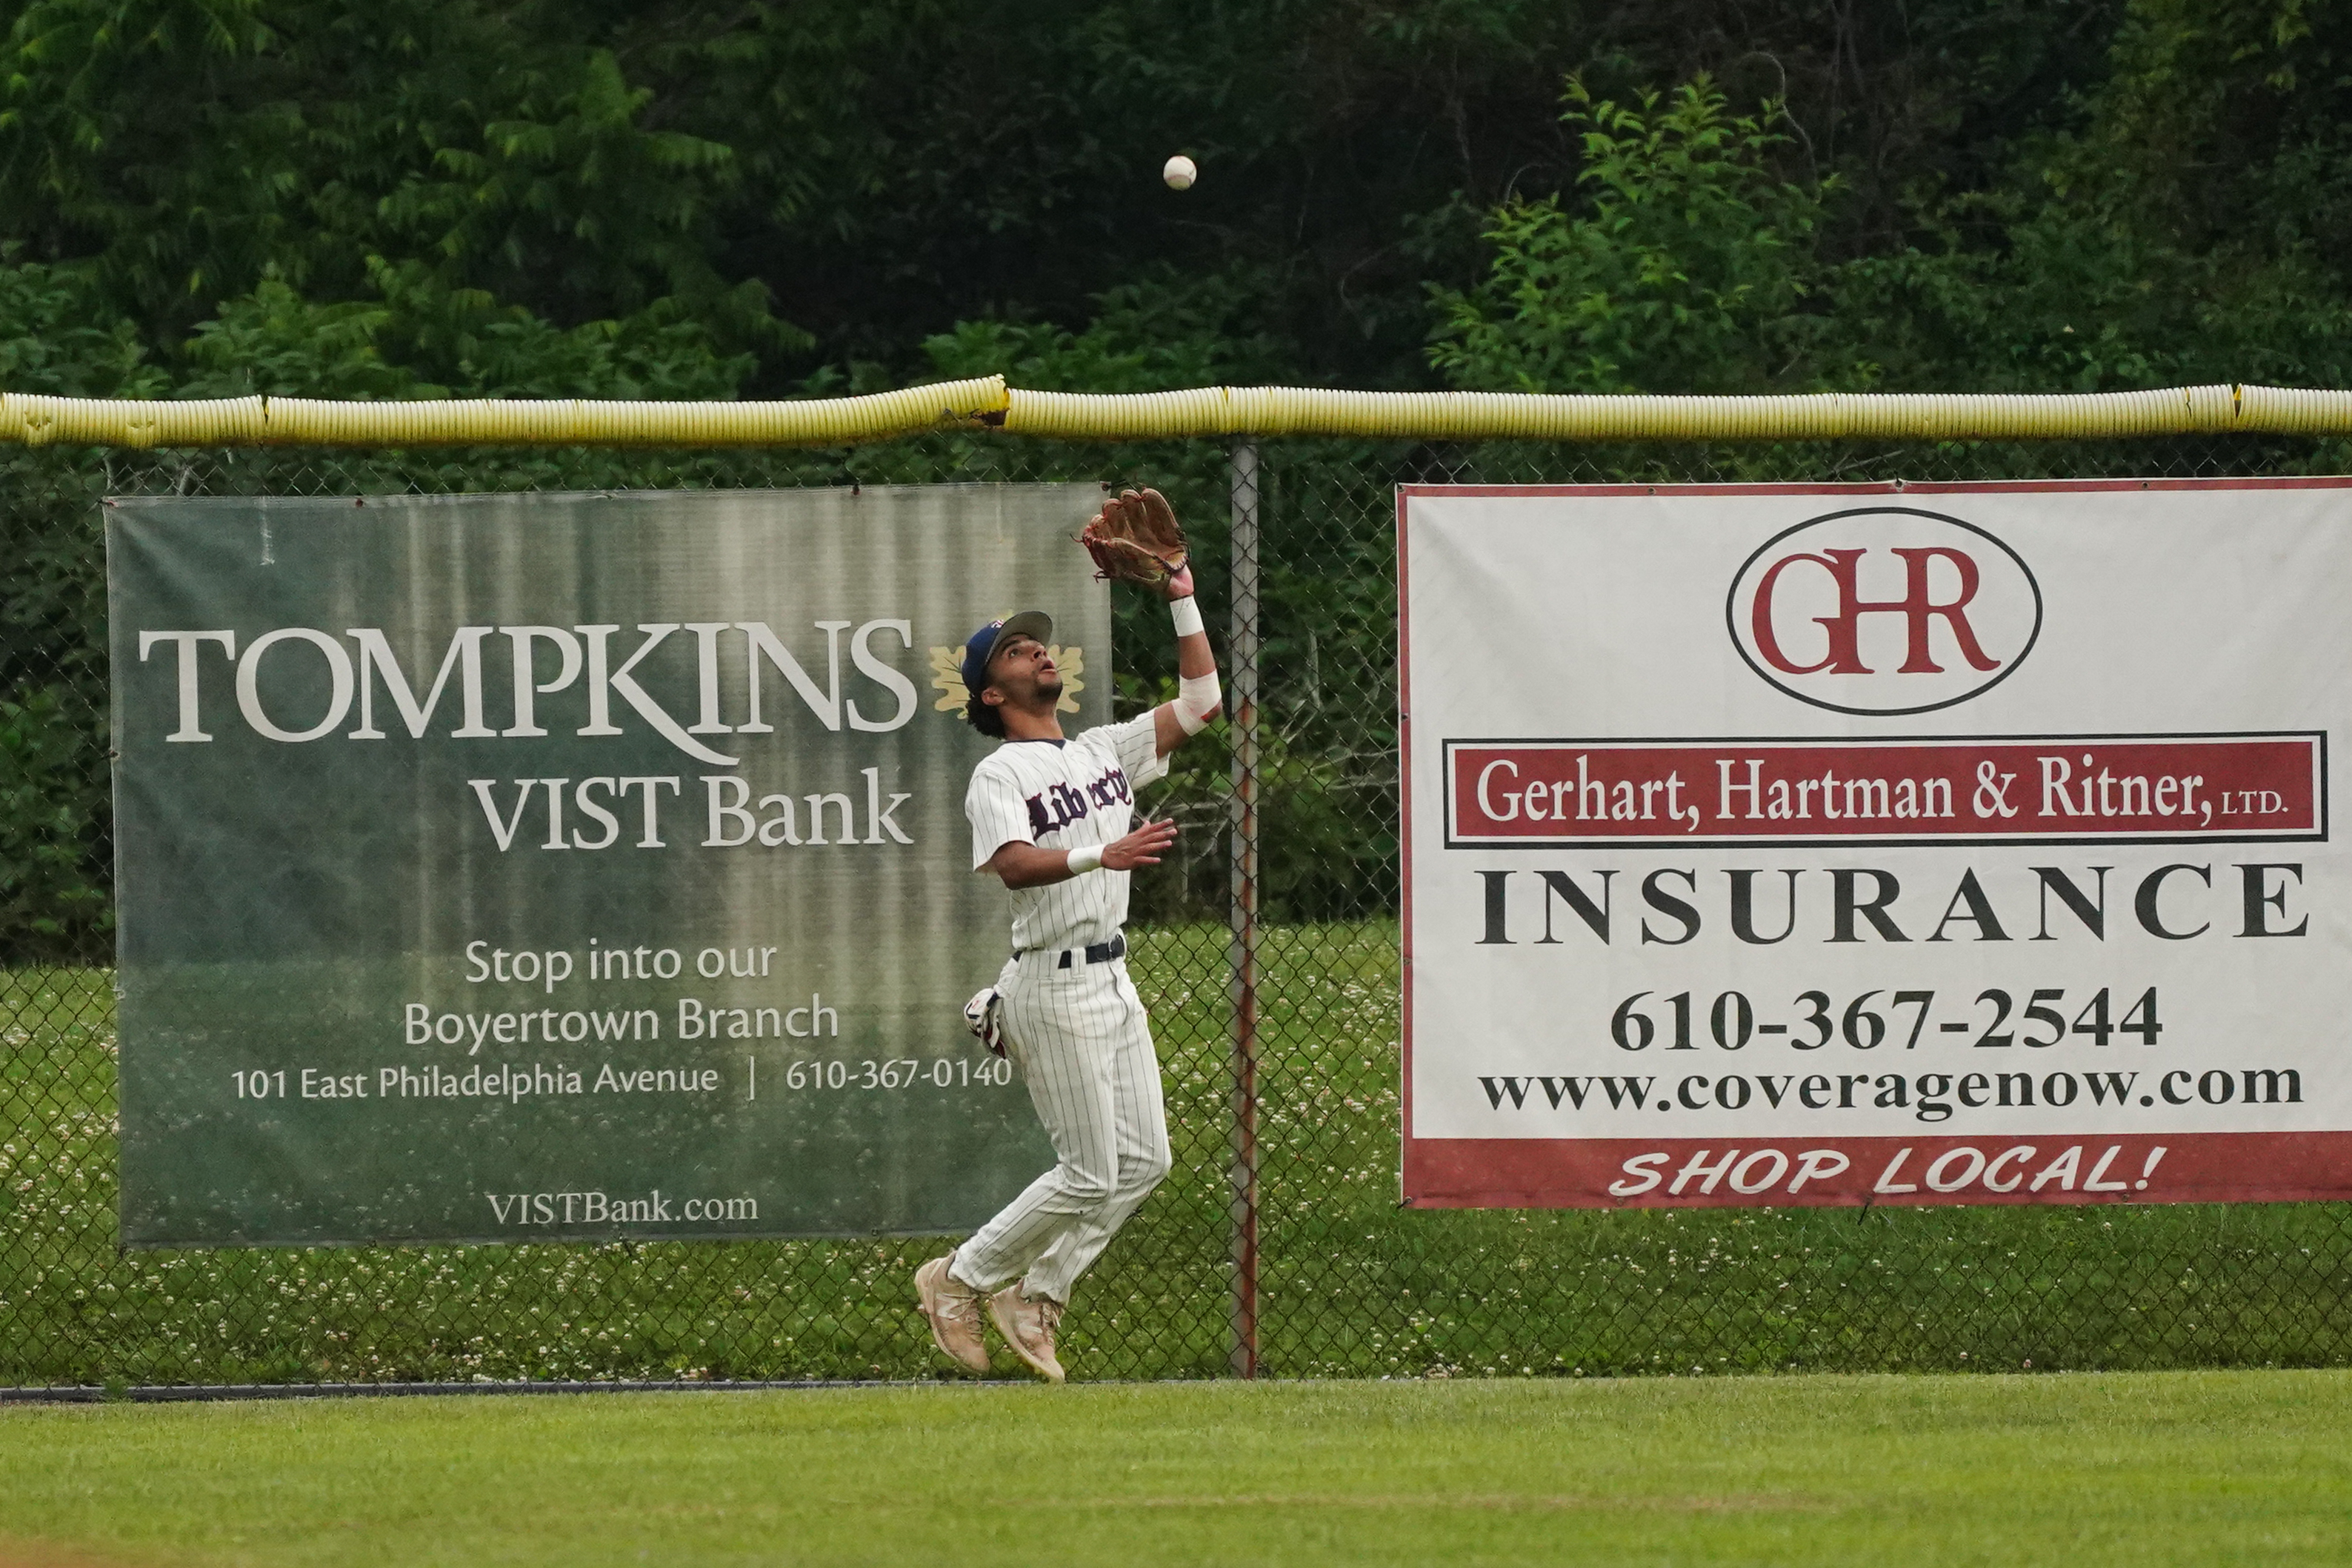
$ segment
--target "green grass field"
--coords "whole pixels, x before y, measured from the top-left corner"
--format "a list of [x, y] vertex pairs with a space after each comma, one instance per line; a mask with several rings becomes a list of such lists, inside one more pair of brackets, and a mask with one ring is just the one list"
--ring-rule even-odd
[[[2352, 1359], [2352, 1218], [2342, 1206], [1406, 1213], [1397, 1210], [1396, 929], [1377, 924], [1270, 929], [1262, 999], [1262, 1343], [1270, 1373], [1300, 1376], [2342, 1365]], [[0, 1385], [654, 1377], [934, 1377], [940, 1369], [908, 1294], [912, 1268], [941, 1244], [916, 1240], [117, 1252], [112, 997], [103, 970], [0, 971]], [[1226, 1366], [1228, 1060], [1222, 926], [1139, 931], [1132, 962], [1155, 1019], [1165, 1070], [1178, 1168], [1084, 1283], [1066, 1332], [1066, 1360], [1078, 1377], [1213, 1377]]]
[[1974, 1564], [2338, 1563], [2352, 1556], [2352, 1375], [2339, 1373], [1874, 1377], [845, 1390], [772, 1393], [0, 1409], [0, 1563], [1743, 1563]]

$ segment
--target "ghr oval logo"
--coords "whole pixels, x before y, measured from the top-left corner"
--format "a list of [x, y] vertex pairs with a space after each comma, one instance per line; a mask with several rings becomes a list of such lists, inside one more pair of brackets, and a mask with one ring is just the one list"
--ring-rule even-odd
[[1959, 519], [1911, 507], [1864, 507], [1825, 515], [1784, 530], [1750, 556], [1733, 580], [1726, 610], [1732, 640], [1752, 670], [1784, 693], [1813, 706], [1849, 714], [1903, 715], [1944, 708], [1979, 695], [2005, 679], [2030, 653], [2041, 628], [2042, 603], [2038, 584], [2021, 556], [1991, 533]]

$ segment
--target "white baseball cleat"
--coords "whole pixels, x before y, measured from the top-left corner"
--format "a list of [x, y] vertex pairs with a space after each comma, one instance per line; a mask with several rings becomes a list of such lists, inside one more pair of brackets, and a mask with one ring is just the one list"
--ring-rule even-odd
[[1065, 1309], [1062, 1303], [1044, 1296], [1027, 1296], [1017, 1281], [989, 1298], [990, 1312], [1000, 1331], [1019, 1357], [1041, 1376], [1055, 1385], [1066, 1382], [1066, 1375], [1056, 1356], [1055, 1333]]
[[981, 1294], [950, 1274], [953, 1253], [924, 1263], [916, 1272], [915, 1281], [921, 1307], [939, 1349], [968, 1371], [984, 1375], [991, 1369], [980, 1312]]

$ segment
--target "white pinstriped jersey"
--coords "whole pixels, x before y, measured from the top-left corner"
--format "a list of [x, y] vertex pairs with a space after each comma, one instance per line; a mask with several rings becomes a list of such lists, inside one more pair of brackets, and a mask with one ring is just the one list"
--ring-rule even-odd
[[[978, 871], [1007, 842], [1022, 841], [1057, 851], [1108, 844], [1129, 832], [1134, 814], [1133, 791], [1165, 776], [1165, 760], [1157, 755], [1155, 714], [1150, 711], [1129, 722], [1090, 728], [1066, 741], [1006, 741], [974, 768], [964, 806], [973, 830], [973, 866]], [[1129, 907], [1130, 873], [1104, 869], [1050, 885], [1013, 890], [1013, 946], [1016, 952], [1078, 947], [1107, 942], [1121, 928]]]

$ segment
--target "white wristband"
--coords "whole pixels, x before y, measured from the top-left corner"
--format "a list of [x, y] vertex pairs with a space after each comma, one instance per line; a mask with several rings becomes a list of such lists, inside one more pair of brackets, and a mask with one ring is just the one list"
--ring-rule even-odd
[[1193, 596], [1188, 595], [1171, 601], [1171, 611], [1175, 631], [1180, 637], [1202, 633], [1204, 630], [1202, 619], [1196, 600]]
[[1076, 877], [1096, 871], [1101, 867], [1103, 861], [1103, 846], [1090, 845], [1067, 851], [1067, 869], [1070, 875]]

